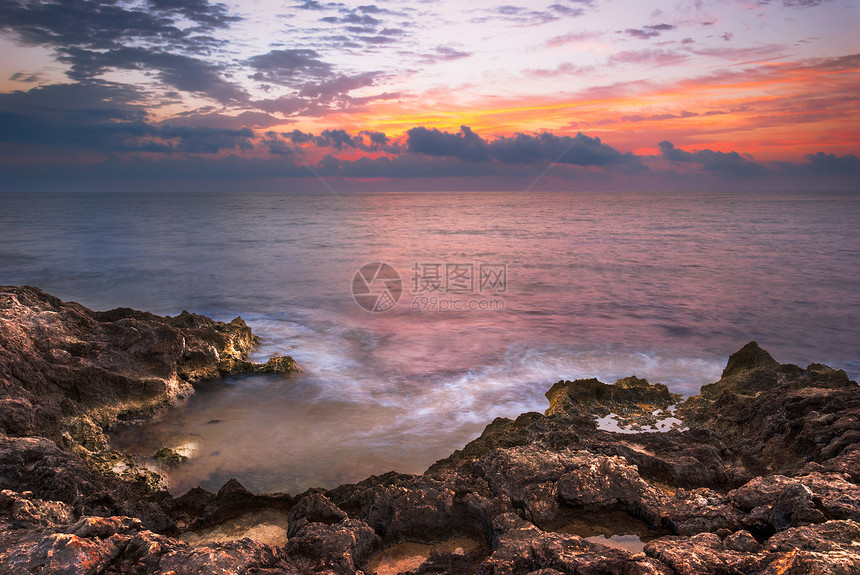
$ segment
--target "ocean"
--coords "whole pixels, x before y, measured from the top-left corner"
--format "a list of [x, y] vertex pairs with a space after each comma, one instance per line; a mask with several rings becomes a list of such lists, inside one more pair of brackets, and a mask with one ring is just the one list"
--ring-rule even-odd
[[263, 361], [272, 353], [291, 354], [305, 370], [297, 377], [243, 376], [205, 384], [187, 403], [151, 423], [114, 433], [113, 444], [145, 457], [163, 446], [181, 448], [192, 458], [171, 473], [171, 490], [179, 494], [198, 484], [214, 490], [233, 476], [252, 490], [300, 492], [312, 486], [329, 487], [392, 470], [414, 474], [473, 439], [493, 418], [546, 409], [545, 392], [558, 380], [596, 376], [607, 383], [634, 374], [688, 396], [719, 377], [728, 355], [753, 339], [782, 363], [823, 362], [860, 377], [860, 195], [828, 192], [788, 193], [481, 192], [308, 194], [241, 191], [230, 193], [0, 193], [0, 284], [33, 285], [55, 295], [100, 310], [123, 306], [173, 315], [185, 310], [228, 321], [240, 314], [264, 341], [253, 357]]

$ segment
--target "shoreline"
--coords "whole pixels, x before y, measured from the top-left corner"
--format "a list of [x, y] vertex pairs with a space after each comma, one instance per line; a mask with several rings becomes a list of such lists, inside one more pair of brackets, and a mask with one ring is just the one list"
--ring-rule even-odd
[[[199, 572], [221, 569], [238, 573], [385, 572], [402, 568], [423, 573], [568, 573], [600, 570], [629, 573], [718, 573], [727, 566], [750, 573], [797, 572], [823, 573], [832, 568], [860, 569], [854, 542], [860, 538], [860, 392], [842, 371], [815, 363], [805, 368], [780, 364], [752, 341], [730, 357], [720, 379], [682, 402], [661, 385], [629, 376], [610, 385], [595, 380], [559, 381], [548, 390], [549, 410], [493, 420], [477, 438], [416, 476], [391, 472], [327, 490], [312, 489], [300, 494], [254, 494], [232, 479], [216, 493], [196, 488], [176, 499], [164, 491], [159, 480], [121, 454], [106, 452], [104, 428], [126, 417], [147, 417], [188, 395], [195, 383], [220, 375], [259, 372], [289, 375], [300, 368], [287, 356], [257, 365], [246, 360], [257, 339], [239, 317], [228, 324], [185, 312], [173, 319], [122, 308], [98, 313], [32, 288], [0, 287], [0, 375], [4, 384], [0, 407], [0, 534], [0, 563], [19, 565], [23, 574], [48, 566], [95, 565], [118, 573]], [[614, 414], [623, 425], [651, 425], [675, 403], [677, 416], [689, 430], [619, 434], [597, 428], [597, 418]], [[610, 541], [619, 514], [645, 526], [641, 546], [632, 551], [597, 543], [581, 523]], [[164, 464], [181, 464], [182, 453], [163, 453]]]

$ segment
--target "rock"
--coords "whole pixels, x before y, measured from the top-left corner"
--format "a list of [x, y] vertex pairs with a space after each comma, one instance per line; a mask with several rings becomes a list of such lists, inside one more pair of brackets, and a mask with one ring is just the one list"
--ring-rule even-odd
[[94, 575], [103, 571], [119, 553], [120, 549], [113, 540], [94, 540], [83, 538], [70, 534], [55, 533], [43, 538], [36, 546], [13, 549], [9, 556], [10, 575], [17, 573], [24, 574], [36, 573], [51, 574], [79, 574]]
[[288, 536], [293, 537], [306, 523], [321, 523], [329, 525], [337, 523], [347, 518], [347, 514], [331, 502], [326, 496], [319, 493], [310, 493], [303, 497], [290, 509], [288, 517]]
[[688, 399], [678, 406], [678, 414], [689, 426], [705, 429], [718, 435], [740, 464], [757, 475], [776, 473], [787, 475], [797, 474], [813, 461], [829, 469], [850, 472], [850, 463], [859, 460], [854, 452], [860, 439], [860, 387], [836, 371], [816, 363], [810, 371], [791, 365], [776, 365], [754, 353], [758, 359], [738, 363], [719, 382], [702, 388], [702, 394]]
[[816, 505], [828, 519], [849, 519], [860, 522], [860, 486], [847, 480], [843, 474], [813, 472], [808, 475], [797, 477], [798, 481], [811, 490]]
[[740, 551], [727, 547], [715, 533], [702, 533], [689, 537], [663, 537], [649, 543], [644, 547], [646, 555], [673, 569], [679, 575], [697, 575], [735, 573], [761, 573], [774, 559], [773, 554]]
[[164, 317], [125, 308], [98, 313], [76, 303], [64, 302], [33, 287], [1, 286], [0, 291], [0, 378], [4, 383], [0, 406], [0, 428], [13, 435], [40, 435], [58, 441], [64, 429], [84, 447], [91, 450], [102, 447], [104, 437], [92, 427], [103, 427], [123, 418], [149, 414], [187, 396], [196, 382], [222, 375], [260, 370], [288, 373], [297, 367], [290, 357], [278, 357], [263, 365], [246, 362], [246, 355], [258, 341], [240, 317], [227, 324], [183, 311], [178, 317]]
[[262, 573], [299, 574], [298, 570], [283, 560], [279, 551], [269, 546], [260, 544], [248, 539], [234, 542], [193, 547], [182, 545], [175, 546], [162, 555], [158, 563], [158, 573], [181, 575], [248, 575]]
[[807, 574], [851, 574], [860, 573], [860, 555], [857, 551], [857, 541], [860, 541], [860, 524], [849, 520], [843, 521], [831, 521], [818, 525], [789, 529], [772, 537], [765, 546], [768, 551], [779, 553], [765, 573], [775, 575], [784, 573], [792, 575]]
[[756, 478], [746, 485], [729, 493], [729, 497], [737, 507], [751, 513], [744, 521], [747, 527], [762, 533], [780, 531], [789, 527], [826, 521], [826, 516], [816, 507], [813, 492], [800, 481], [779, 475]]
[[736, 376], [742, 373], [755, 370], [772, 370], [779, 367], [779, 363], [768, 353], [759, 347], [755, 340], [747, 344], [729, 357], [727, 364], [722, 373], [721, 379]]
[[173, 467], [188, 460], [187, 456], [179, 454], [178, 452], [171, 448], [163, 447], [156, 452], [153, 456], [153, 458], [169, 467]]
[[590, 542], [576, 535], [543, 532], [535, 526], [524, 526], [508, 531], [500, 536], [496, 549], [478, 568], [477, 573], [481, 575], [548, 573], [552, 572], [593, 574], [606, 573], [659, 574], [669, 575], [671, 571], [665, 566], [642, 556], [635, 556], [625, 551]]
[[762, 547], [754, 537], [747, 530], [740, 530], [726, 537], [723, 542], [724, 546], [727, 550], [753, 554], [758, 553], [762, 551]]
[[679, 535], [693, 535], [705, 532], [716, 533], [721, 530], [726, 530], [730, 532], [740, 529], [745, 515], [733, 506], [728, 498], [708, 488], [698, 488], [691, 490], [679, 489], [671, 499], [661, 509], [664, 525]]
[[298, 364], [290, 356], [281, 356], [276, 354], [269, 359], [266, 363], [261, 365], [257, 364], [251, 370], [256, 373], [267, 373], [283, 375], [290, 375], [294, 373], [302, 371]]
[[19, 493], [6, 489], [0, 492], [0, 515], [6, 515], [14, 528], [39, 527], [56, 527], [68, 524], [73, 520], [73, 508], [68, 504], [58, 501], [46, 501], [39, 499], [34, 499], [32, 492]]
[[584, 379], [573, 381], [559, 381], [545, 394], [551, 404], [546, 415], [565, 415], [575, 411], [581, 411], [603, 417], [614, 412], [622, 422], [628, 422], [638, 425], [652, 425], [656, 420], [655, 411], [665, 409], [681, 399], [680, 395], [671, 393], [664, 384], [649, 384], [647, 380], [633, 376], [620, 379], [610, 386], [595, 379]]
[[370, 559], [373, 552], [380, 548], [381, 541], [374, 531], [364, 522], [352, 519], [345, 519], [338, 523], [330, 525], [318, 522], [305, 522], [289, 539], [285, 549], [291, 560], [301, 569], [318, 572], [325, 569], [339, 575], [353, 574]]

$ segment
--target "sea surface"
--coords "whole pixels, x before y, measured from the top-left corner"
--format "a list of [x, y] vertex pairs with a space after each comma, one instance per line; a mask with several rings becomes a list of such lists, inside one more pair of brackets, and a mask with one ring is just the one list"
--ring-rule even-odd
[[[264, 341], [253, 357], [262, 361], [275, 352], [294, 356], [305, 372], [290, 379], [268, 376], [236, 377], [203, 385], [187, 404], [148, 424], [114, 433], [114, 444], [146, 457], [162, 446], [184, 449], [192, 458], [171, 474], [171, 489], [178, 494], [198, 484], [214, 490], [233, 476], [253, 490], [298, 492], [312, 486], [329, 487], [392, 470], [416, 474], [472, 439], [494, 418], [547, 408], [544, 393], [558, 380], [596, 376], [607, 383], [634, 374], [688, 396], [719, 377], [728, 355], [753, 339], [784, 363], [824, 362], [860, 378], [860, 195], [827, 193], [639, 193], [491, 192], [309, 194], [244, 192], [239, 181], [234, 193], [0, 193], [0, 284], [31, 285], [98, 310], [124, 306], [173, 315], [185, 310], [228, 321], [240, 314]], [[398, 296], [392, 268], [401, 279], [398, 303], [386, 311], [366, 311], [355, 302], [353, 290]], [[389, 280], [379, 281], [363, 265], [383, 261]]]

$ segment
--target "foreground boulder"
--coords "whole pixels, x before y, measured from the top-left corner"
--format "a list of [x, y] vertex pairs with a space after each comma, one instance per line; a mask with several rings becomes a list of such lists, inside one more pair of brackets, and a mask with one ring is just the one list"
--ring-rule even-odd
[[[132, 481], [108, 474], [97, 462], [105, 424], [126, 417], [142, 417], [176, 400], [202, 378], [242, 371], [293, 371], [290, 358], [276, 358], [262, 366], [243, 359], [256, 339], [239, 319], [227, 325], [190, 314], [168, 319], [128, 310], [101, 313], [63, 302], [31, 288], [0, 288], [0, 374], [3, 386], [0, 445], [0, 560], [4, 573], [252, 574], [465, 573], [543, 575], [605, 573], [630, 574], [858, 574], [860, 565], [860, 388], [842, 372], [816, 363], [805, 368], [780, 364], [753, 342], [731, 356], [720, 380], [682, 402], [664, 386], [630, 376], [610, 385], [595, 380], [561, 381], [548, 390], [549, 410], [491, 422], [477, 439], [418, 476], [389, 472], [330, 490], [313, 489], [299, 495], [251, 493], [234, 479], [215, 493], [197, 488], [176, 499], [144, 479]], [[599, 428], [597, 421], [612, 413], [625, 423], [625, 434]], [[248, 522], [277, 522], [279, 537], [265, 539]], [[673, 413], [682, 423], [653, 434], [655, 421]], [[224, 536], [230, 526], [243, 525], [234, 537]], [[165, 452], [173, 465], [183, 461]]]

